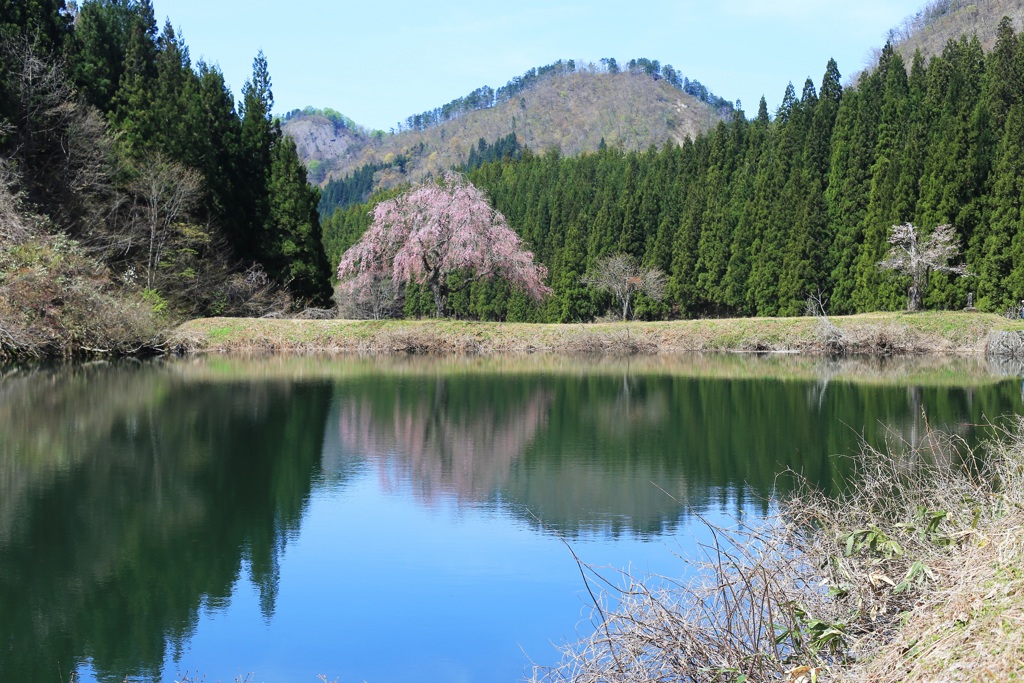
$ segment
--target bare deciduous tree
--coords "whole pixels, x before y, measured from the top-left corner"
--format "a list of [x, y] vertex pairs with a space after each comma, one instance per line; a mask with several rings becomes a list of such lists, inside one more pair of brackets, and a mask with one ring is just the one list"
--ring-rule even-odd
[[397, 316], [401, 311], [404, 301], [404, 289], [390, 277], [380, 276], [368, 280], [363, 287], [357, 290], [350, 290], [346, 288], [341, 288], [336, 293], [336, 299], [341, 317], [350, 318], [378, 320]]
[[921, 311], [923, 297], [927, 284], [929, 271], [948, 272], [960, 276], [969, 275], [966, 265], [949, 266], [949, 262], [960, 254], [960, 250], [953, 227], [948, 224], [937, 226], [925, 239], [921, 240], [919, 228], [909, 223], [894, 225], [888, 241], [892, 246], [887, 257], [878, 264], [882, 270], [892, 270], [910, 277], [912, 282], [908, 292], [908, 311]]
[[178, 224], [185, 220], [198, 201], [200, 196], [201, 176], [198, 172], [158, 155], [154, 155], [138, 168], [136, 176], [129, 188], [136, 198], [134, 222], [138, 230], [147, 237], [146, 286], [151, 288], [164, 251]]
[[28, 40], [8, 40], [0, 43], [3, 59], [10, 69], [6, 76], [12, 114], [13, 134], [9, 136], [8, 147], [1, 151], [15, 161], [18, 170], [17, 189], [31, 210], [45, 215], [76, 239], [89, 232], [90, 241], [103, 248], [111, 237], [102, 228], [117, 211], [119, 198], [111, 182], [112, 145], [102, 115], [96, 110], [82, 103], [70, 81], [59, 66], [38, 57]]
[[598, 261], [593, 270], [581, 279], [584, 284], [600, 291], [610, 292], [615, 298], [621, 311], [623, 321], [628, 320], [633, 298], [639, 291], [656, 301], [664, 298], [667, 282], [665, 274], [658, 268], [642, 268], [629, 254], [614, 254]]
[[[7, 245], [22, 242], [29, 234], [29, 226], [25, 216], [20, 212], [19, 199], [14, 189], [17, 183], [16, 174], [12, 164], [7, 160], [0, 158], [0, 243]], [[5, 133], [4, 126], [0, 122], [0, 137]]]

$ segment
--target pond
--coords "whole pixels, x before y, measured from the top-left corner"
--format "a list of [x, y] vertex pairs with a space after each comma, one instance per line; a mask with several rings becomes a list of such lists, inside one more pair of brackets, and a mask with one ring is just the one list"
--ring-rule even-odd
[[337, 681], [516, 681], [537, 664], [556, 664], [556, 645], [590, 629], [590, 601], [573, 554], [613, 575], [618, 569], [680, 577], [706, 528], [697, 516], [722, 524], [759, 520], [771, 507], [770, 497], [792, 487], [791, 470], [830, 492], [843, 483], [862, 439], [901, 450], [938, 428], [977, 442], [987, 421], [1022, 411], [1020, 378], [1006, 378], [977, 361], [831, 363], [793, 358], [695, 357], [632, 360], [508, 359], [210, 358], [173, 361], [5, 369], [0, 384], [0, 681], [234, 680], [238, 676], [266, 682]]

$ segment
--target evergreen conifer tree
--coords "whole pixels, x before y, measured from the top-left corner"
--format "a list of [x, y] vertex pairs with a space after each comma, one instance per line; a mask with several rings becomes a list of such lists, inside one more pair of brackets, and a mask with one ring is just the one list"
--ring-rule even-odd
[[896, 203], [896, 195], [901, 175], [902, 154], [906, 145], [908, 109], [908, 91], [907, 75], [901, 56], [895, 52], [891, 57], [882, 96], [874, 163], [871, 168], [867, 210], [860, 230], [863, 238], [851, 272], [854, 284], [850, 297], [855, 310], [900, 310], [906, 296], [892, 279], [880, 271], [877, 265], [889, 251], [888, 237], [892, 225], [908, 221], [909, 217], [900, 215]]
[[301, 300], [320, 306], [327, 306], [331, 298], [330, 269], [323, 248], [318, 210], [319, 190], [308, 185], [305, 167], [298, 156], [294, 141], [288, 137], [282, 137], [274, 147], [269, 186], [269, 223], [267, 232], [273, 241], [269, 246], [265, 264], [273, 277], [287, 284], [290, 291]]
[[1018, 102], [1010, 106], [1004, 121], [1004, 136], [1000, 147], [999, 158], [994, 170], [994, 186], [990, 201], [990, 227], [978, 261], [977, 272], [979, 276], [977, 306], [983, 310], [1002, 311], [1024, 298], [1024, 193], [1024, 103]]

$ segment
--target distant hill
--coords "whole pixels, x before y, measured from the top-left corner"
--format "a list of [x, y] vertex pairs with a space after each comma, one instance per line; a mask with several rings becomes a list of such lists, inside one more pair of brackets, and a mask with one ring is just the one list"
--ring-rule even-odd
[[481, 139], [490, 144], [513, 134], [520, 145], [540, 154], [553, 148], [568, 156], [598, 149], [602, 143], [636, 151], [673, 140], [680, 143], [732, 116], [732, 104], [713, 95], [699, 83], [682, 78], [676, 70], [649, 60], [634, 60], [620, 70], [613, 60], [603, 60], [603, 64], [578, 67], [571, 61], [532, 70], [496, 91], [485, 87], [447, 105], [407, 119], [399, 131], [387, 134], [365, 130], [335, 112], [306, 109], [290, 113], [283, 122], [284, 132], [296, 141], [298, 152], [310, 168], [310, 179], [321, 184], [346, 177], [372, 165], [375, 189], [422, 180], [425, 176], [467, 163], [472, 150], [479, 148]]
[[332, 109], [307, 108], [290, 112], [284, 117], [282, 126], [285, 133], [295, 141], [299, 156], [307, 164], [310, 183], [320, 184], [336, 166], [345, 164], [358, 157], [366, 146], [384, 136], [381, 131], [368, 131]]
[[965, 35], [977, 35], [986, 51], [993, 47], [999, 22], [1003, 16], [1012, 17], [1015, 31], [1020, 31], [1024, 25], [1024, 0], [931, 0], [918, 12], [908, 17], [899, 25], [890, 30], [889, 39], [908, 65], [918, 49], [926, 59], [941, 53], [948, 40], [957, 39]]

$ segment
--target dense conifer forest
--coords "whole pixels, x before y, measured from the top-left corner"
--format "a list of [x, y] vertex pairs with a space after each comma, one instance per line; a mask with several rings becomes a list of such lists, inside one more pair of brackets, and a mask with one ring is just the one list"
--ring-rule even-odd
[[[888, 237], [892, 225], [910, 221], [926, 233], [945, 222], [954, 225], [971, 277], [958, 278], [934, 272], [923, 301], [928, 308], [963, 308], [971, 291], [980, 309], [1001, 312], [1024, 297], [1024, 233], [1021, 229], [1024, 182], [1024, 42], [1004, 18], [993, 50], [986, 55], [977, 38], [956, 39], [928, 63], [919, 55], [909, 64], [889, 45], [882, 51], [877, 67], [861, 75], [856, 85], [843, 89], [837, 65], [830, 60], [819, 86], [808, 79], [799, 90], [790, 86], [773, 116], [763, 101], [752, 120], [741, 112], [695, 140], [633, 154], [610, 148], [574, 157], [526, 153], [481, 165], [469, 173], [547, 267], [555, 294], [539, 306], [500, 283], [478, 283], [448, 302], [451, 313], [470, 318], [568, 322], [589, 320], [604, 313], [610, 301], [582, 286], [581, 277], [606, 255], [623, 251], [669, 275], [669, 296], [661, 302], [640, 299], [636, 316], [649, 319], [710, 316], [803, 315], [808, 295], [820, 295], [831, 314], [900, 309], [906, 305], [908, 280], [877, 267], [889, 250]], [[325, 244], [332, 261], [366, 229], [368, 205], [343, 208], [325, 221]], [[431, 309], [422, 291], [408, 290], [404, 313], [423, 316]]]
[[188, 49], [169, 22], [159, 29], [150, 0], [87, 0], [77, 6], [58, 0], [2, 0], [0, 12], [0, 355], [64, 353], [82, 346], [117, 352], [145, 343], [154, 331], [176, 318], [217, 314], [255, 314], [330, 301], [329, 265], [323, 252], [318, 212], [319, 190], [310, 187], [294, 146], [271, 115], [273, 100], [267, 62], [260, 53], [238, 104], [215, 66], [190, 61]]

